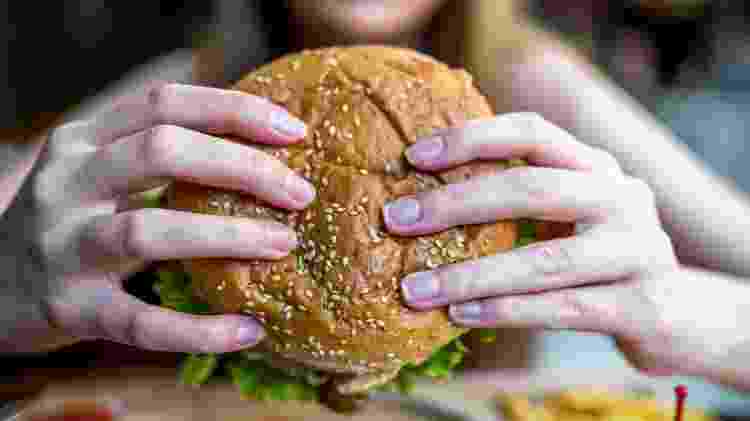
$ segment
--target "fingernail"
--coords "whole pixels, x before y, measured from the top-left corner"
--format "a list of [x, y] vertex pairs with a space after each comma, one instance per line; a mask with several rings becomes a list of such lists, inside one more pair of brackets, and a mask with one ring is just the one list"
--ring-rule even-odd
[[432, 137], [420, 140], [415, 144], [408, 148], [405, 152], [407, 159], [412, 163], [428, 162], [437, 158], [442, 152], [444, 148], [444, 143], [442, 137]]
[[480, 321], [482, 314], [482, 308], [480, 304], [476, 302], [464, 303], [466, 304], [454, 305], [450, 307], [450, 312], [455, 320], [459, 321]]
[[440, 293], [440, 288], [438, 279], [430, 272], [419, 272], [406, 276], [402, 281], [402, 291], [407, 302], [414, 302], [432, 299], [438, 297]]
[[237, 331], [237, 340], [240, 345], [252, 345], [258, 342], [260, 338], [260, 330], [257, 325], [253, 322], [249, 321], [242, 321], [240, 326]]
[[294, 181], [290, 183], [289, 188], [289, 193], [293, 200], [303, 205], [307, 205], [315, 198], [316, 192], [314, 186], [306, 180], [301, 177], [297, 177]]
[[390, 221], [398, 225], [410, 225], [415, 223], [421, 219], [421, 207], [418, 200], [411, 198], [404, 198], [386, 204], [384, 211], [386, 222]]
[[284, 112], [272, 112], [270, 116], [270, 124], [273, 130], [285, 136], [296, 138], [301, 138], [306, 136], [306, 125], [300, 120]]

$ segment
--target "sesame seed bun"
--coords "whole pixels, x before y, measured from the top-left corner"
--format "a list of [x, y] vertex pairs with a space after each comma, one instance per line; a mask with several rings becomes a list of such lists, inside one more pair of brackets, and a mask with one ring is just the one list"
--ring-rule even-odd
[[446, 310], [416, 312], [403, 305], [398, 282], [407, 274], [512, 249], [518, 234], [514, 221], [454, 228], [438, 234], [414, 238], [397, 237], [385, 231], [381, 207], [393, 199], [507, 168], [508, 162], [473, 163], [438, 174], [419, 174], [404, 161], [404, 148], [435, 129], [460, 125], [472, 119], [493, 117], [493, 111], [465, 71], [453, 69], [425, 55], [406, 49], [375, 46], [363, 46], [309, 51], [285, 56], [245, 76], [233, 89], [264, 97], [288, 109], [308, 125], [308, 136], [302, 143], [286, 147], [258, 146], [313, 182], [319, 194], [316, 200], [307, 210], [295, 212], [273, 209], [250, 196], [182, 182], [173, 183], [168, 196], [168, 206], [173, 209], [237, 217], [270, 218], [294, 227], [303, 245], [281, 261], [202, 259], [182, 261], [201, 296], [218, 313], [247, 313], [262, 321], [269, 336], [261, 346], [286, 361], [338, 374], [338, 392], [352, 395], [391, 380], [405, 363], [420, 364], [437, 349], [467, 331], [450, 323]]

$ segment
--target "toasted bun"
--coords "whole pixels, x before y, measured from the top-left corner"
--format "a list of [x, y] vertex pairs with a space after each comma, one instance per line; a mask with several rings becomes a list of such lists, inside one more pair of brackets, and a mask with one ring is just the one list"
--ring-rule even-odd
[[289, 212], [267, 207], [247, 195], [185, 183], [174, 183], [169, 195], [169, 207], [180, 210], [245, 218], [271, 218], [293, 227], [304, 246], [280, 261], [257, 261], [218, 259], [191, 260], [182, 262], [203, 297], [217, 313], [248, 313], [260, 319], [269, 335], [264, 345], [282, 358], [330, 372], [350, 375], [355, 380], [340, 389], [347, 394], [390, 380], [405, 362], [419, 363], [466, 330], [452, 325], [445, 310], [414, 312], [403, 305], [398, 282], [409, 273], [512, 249], [518, 230], [513, 221], [463, 227], [420, 238], [397, 237], [385, 232], [381, 209], [387, 201], [509, 167], [506, 162], [474, 163], [436, 175], [418, 174], [404, 161], [404, 148], [435, 129], [464, 124], [470, 119], [493, 117], [492, 109], [473, 85], [471, 77], [412, 50], [374, 46], [365, 46], [308, 51], [283, 57], [250, 74], [235, 85], [234, 89], [266, 98], [283, 106], [308, 125], [308, 136], [302, 143], [287, 147], [258, 146], [313, 182], [319, 195], [314, 203], [305, 211]]

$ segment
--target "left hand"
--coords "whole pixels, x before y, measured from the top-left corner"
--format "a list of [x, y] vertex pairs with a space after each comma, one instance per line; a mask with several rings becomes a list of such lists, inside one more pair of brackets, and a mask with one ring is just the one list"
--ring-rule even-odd
[[[564, 131], [533, 114], [519, 113], [471, 123], [465, 127], [437, 131], [435, 137], [421, 140], [407, 150], [407, 157], [414, 166], [424, 171], [444, 170], [473, 160], [526, 159], [531, 166], [514, 168], [389, 203], [384, 208], [385, 223], [390, 231], [400, 235], [420, 235], [441, 231], [454, 226], [484, 223], [517, 218], [576, 223], [575, 235], [536, 243], [499, 254], [409, 275], [402, 280], [402, 291], [407, 304], [419, 310], [450, 305], [450, 315], [457, 324], [472, 327], [512, 326], [579, 330], [607, 333], [616, 336], [632, 361], [642, 362], [647, 349], [632, 345], [669, 331], [656, 297], [658, 291], [675, 283], [654, 282], [678, 271], [680, 267], [670, 239], [660, 225], [653, 192], [645, 182], [624, 174], [615, 159], [607, 152], [583, 144]], [[641, 368], [673, 366], [666, 356], [652, 359]]]

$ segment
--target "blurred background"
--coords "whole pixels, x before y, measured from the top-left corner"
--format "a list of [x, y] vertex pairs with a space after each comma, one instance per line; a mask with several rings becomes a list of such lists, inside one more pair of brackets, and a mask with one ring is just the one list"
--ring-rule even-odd
[[[529, 0], [524, 2], [530, 19], [540, 26], [554, 31], [589, 58], [601, 70], [668, 124], [685, 144], [719, 174], [733, 180], [741, 190], [750, 191], [750, 147], [746, 147], [750, 116], [750, 8], [747, 1], [675, 0]], [[97, 0], [54, 1], [8, 0], [0, 4], [0, 128], [12, 133], [0, 132], [0, 139], [6, 140], [57, 117], [60, 112], [97, 93], [137, 67], [175, 51], [209, 43], [219, 32], [225, 41], [236, 46], [234, 56], [223, 59], [242, 61], [243, 53], [263, 48], [248, 28], [251, 11], [239, 1], [200, 2], [132, 0], [125, 2]], [[541, 369], [605, 370], [627, 366], [607, 337], [563, 332], [546, 333], [535, 342], [531, 365]], [[692, 402], [703, 407], [720, 408], [723, 412], [750, 415], [750, 402], [746, 397], [696, 379], [675, 379], [690, 384]], [[91, 354], [67, 352], [83, 365], [92, 359]]]

